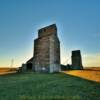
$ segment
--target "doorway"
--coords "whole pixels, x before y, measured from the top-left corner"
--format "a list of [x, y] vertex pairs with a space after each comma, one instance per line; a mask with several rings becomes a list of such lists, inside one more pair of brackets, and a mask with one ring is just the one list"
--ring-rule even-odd
[[27, 70], [32, 70], [32, 63], [27, 63]]

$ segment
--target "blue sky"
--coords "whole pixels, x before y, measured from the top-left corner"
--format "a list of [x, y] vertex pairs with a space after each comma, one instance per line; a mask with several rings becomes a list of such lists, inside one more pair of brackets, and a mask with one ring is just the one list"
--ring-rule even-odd
[[9, 67], [11, 62], [11, 59], [14, 59], [14, 66], [21, 66], [21, 64], [28, 60], [33, 54], [33, 40], [38, 37], [37, 36], [37, 30], [42, 27], [46, 26], [50, 24], [56, 23], [58, 28], [58, 34], [61, 44], [61, 62], [64, 64], [71, 63], [70, 58], [72, 49], [73, 50], [80, 49], [82, 53], [83, 63], [84, 66], [100, 66], [100, 0], [0, 0], [0, 66], [3, 67]]

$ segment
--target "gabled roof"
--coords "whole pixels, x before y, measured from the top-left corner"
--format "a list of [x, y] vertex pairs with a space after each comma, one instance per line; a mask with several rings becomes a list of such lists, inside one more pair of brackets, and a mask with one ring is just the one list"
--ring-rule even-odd
[[33, 57], [29, 59], [26, 63], [30, 63], [33, 62]]

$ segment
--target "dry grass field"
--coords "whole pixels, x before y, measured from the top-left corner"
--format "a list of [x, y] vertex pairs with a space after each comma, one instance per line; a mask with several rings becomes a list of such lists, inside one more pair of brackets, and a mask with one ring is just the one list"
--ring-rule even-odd
[[11, 73], [15, 73], [17, 69], [18, 68], [0, 68], [0, 75], [8, 74]]
[[83, 70], [74, 70], [64, 71], [64, 73], [75, 76], [89, 80], [96, 81], [96, 82], [100, 82], [100, 67], [90, 67], [92, 68], [87, 68]]
[[[96, 82], [100, 82], [100, 67], [92, 67], [90, 68], [86, 68], [83, 70], [76, 70], [62, 71], [66, 74], [67, 74], [75, 76], [89, 80], [96, 81]], [[13, 73], [15, 73], [17, 69], [18, 68], [0, 68], [0, 75], [8, 74]]]

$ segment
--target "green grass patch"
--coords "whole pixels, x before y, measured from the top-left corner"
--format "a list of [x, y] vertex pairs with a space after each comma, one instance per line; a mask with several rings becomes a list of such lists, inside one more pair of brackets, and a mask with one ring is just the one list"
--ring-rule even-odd
[[8, 75], [0, 76], [0, 100], [100, 100], [100, 83], [98, 83], [91, 81], [86, 80], [76, 77], [68, 75], [61, 73], [50, 74], [38, 73], [31, 72], [28, 72], [24, 73], [20, 73]]

